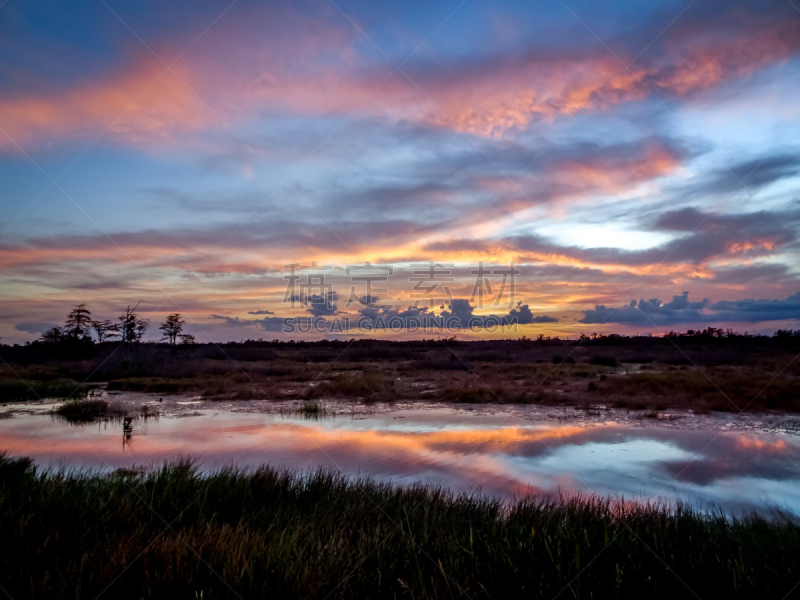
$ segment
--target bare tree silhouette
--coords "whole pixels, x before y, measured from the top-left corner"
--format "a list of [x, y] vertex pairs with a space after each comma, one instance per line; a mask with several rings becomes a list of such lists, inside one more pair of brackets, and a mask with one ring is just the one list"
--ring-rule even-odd
[[103, 343], [107, 338], [119, 335], [119, 325], [115, 324], [109, 320], [104, 320], [102, 321], [92, 321], [91, 324], [96, 334], [98, 343]]
[[125, 313], [119, 317], [120, 323], [118, 326], [122, 342], [132, 343], [141, 341], [149, 325], [148, 321], [139, 318], [135, 311], [139, 303], [132, 308], [128, 306]]
[[175, 345], [177, 339], [181, 334], [185, 322], [181, 317], [179, 313], [175, 313], [168, 316], [166, 320], [159, 328], [164, 334], [162, 340], [168, 341], [171, 345]]

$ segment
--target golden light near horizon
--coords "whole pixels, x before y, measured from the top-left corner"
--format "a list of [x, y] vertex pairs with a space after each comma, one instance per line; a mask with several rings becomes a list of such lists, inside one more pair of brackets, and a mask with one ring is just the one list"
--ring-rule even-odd
[[[628, 332], [720, 326], [765, 332], [792, 326], [800, 314], [796, 254], [798, 158], [796, 143], [800, 14], [788, 3], [720, 3], [711, 8], [608, 6], [602, 19], [590, 6], [528, 6], [514, 2], [444, 8], [354, 6], [347, 10], [293, 3], [224, 5], [205, 2], [191, 6], [102, 6], [75, 14], [56, 6], [40, 11], [10, 4], [0, 13], [20, 24], [5, 42], [15, 53], [0, 71], [0, 161], [7, 184], [0, 199], [1, 339], [13, 344], [33, 340], [79, 302], [108, 318], [135, 302], [158, 319], [176, 310], [188, 316], [193, 333], [218, 341], [285, 334], [277, 320], [318, 319], [329, 324], [309, 337], [360, 335], [406, 338], [424, 334], [408, 331], [331, 329], [333, 321], [383, 317], [403, 320], [425, 305], [431, 317], [455, 316], [455, 335], [472, 338], [536, 335], [576, 336], [591, 330]], [[325, 299], [287, 305], [290, 264], [305, 282], [323, 268]], [[376, 295], [351, 274], [367, 263], [393, 271]], [[499, 332], [457, 326], [460, 319], [475, 318], [516, 321], [516, 329]], [[441, 266], [442, 281], [419, 282], [419, 271], [432, 262]], [[487, 297], [512, 286], [513, 301]], [[375, 302], [346, 302], [354, 295], [377, 297]], [[514, 269], [513, 286], [497, 272]], [[480, 264], [498, 273], [475, 275]], [[636, 36], [624, 24], [639, 23]]]

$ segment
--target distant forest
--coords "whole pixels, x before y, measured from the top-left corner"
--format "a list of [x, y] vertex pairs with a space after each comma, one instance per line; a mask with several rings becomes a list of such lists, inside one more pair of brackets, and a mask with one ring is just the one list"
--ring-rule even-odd
[[762, 349], [772, 347], [789, 348], [800, 345], [800, 329], [777, 330], [771, 336], [711, 327], [681, 332], [670, 331], [660, 335], [628, 335], [616, 333], [598, 333], [582, 334], [577, 338], [564, 338], [540, 334], [533, 338], [524, 336], [499, 340], [463, 340], [454, 336], [400, 341], [371, 338], [364, 338], [308, 340], [250, 339], [234, 342], [199, 344], [194, 336], [183, 332], [185, 322], [179, 313], [169, 315], [159, 328], [163, 335], [159, 341], [144, 341], [143, 337], [151, 324], [136, 312], [137, 306], [128, 306], [115, 322], [108, 320], [93, 320], [85, 304], [75, 306], [68, 314], [63, 326], [50, 328], [37, 340], [23, 344], [0, 344], [0, 357], [11, 362], [22, 361], [28, 363], [53, 359], [78, 360], [95, 356], [114, 349], [121, 345], [145, 351], [145, 347], [173, 347], [173, 351], [211, 358], [215, 353], [212, 348], [227, 349], [283, 348], [296, 351], [303, 348], [323, 350], [351, 347], [371, 359], [385, 356], [394, 360], [402, 360], [403, 349], [427, 347], [468, 347], [474, 352], [491, 352], [501, 348], [514, 349], [555, 346], [615, 346], [646, 347], [671, 346], [685, 344], [744, 349], [749, 347]]

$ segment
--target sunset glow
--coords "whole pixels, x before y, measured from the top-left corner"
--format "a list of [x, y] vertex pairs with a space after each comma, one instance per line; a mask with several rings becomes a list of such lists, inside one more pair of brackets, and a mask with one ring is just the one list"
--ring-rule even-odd
[[[72, 9], [50, 1], [0, 5], [3, 53], [0, 93], [0, 336], [4, 343], [25, 343], [61, 321], [73, 305], [86, 302], [96, 318], [114, 319], [130, 304], [154, 324], [179, 311], [198, 342], [303, 337], [280, 327], [285, 317], [355, 321], [379, 306], [405, 324], [397, 331], [338, 330], [308, 337], [426, 336], [405, 330], [410, 306], [432, 313], [518, 319], [513, 330], [465, 329], [457, 337], [577, 336], [594, 332], [653, 333], [711, 326], [766, 333], [796, 326], [800, 313], [798, 247], [800, 160], [800, 11], [790, 2], [560, 3], [404, 4], [219, 1], [128, 4], [113, 0]], [[392, 273], [370, 290], [355, 274], [365, 265]], [[421, 282], [420, 272], [433, 261], [445, 273], [437, 284]], [[329, 305], [307, 301], [329, 292]], [[500, 272], [514, 269], [513, 287]], [[324, 286], [301, 287], [317, 276]]]

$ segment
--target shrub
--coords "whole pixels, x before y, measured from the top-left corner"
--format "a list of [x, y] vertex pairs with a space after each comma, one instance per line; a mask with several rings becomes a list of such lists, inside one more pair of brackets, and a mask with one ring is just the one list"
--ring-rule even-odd
[[617, 367], [619, 363], [615, 357], [609, 356], [594, 356], [589, 359], [589, 363], [595, 365], [611, 367]]
[[569, 356], [565, 358], [559, 355], [554, 355], [552, 361], [555, 364], [574, 364], [575, 362], [574, 358], [571, 357], [573, 356]]
[[98, 400], [88, 400], [68, 401], [55, 408], [53, 412], [57, 415], [71, 422], [88, 422], [93, 420], [99, 416], [104, 416], [109, 407], [108, 401], [96, 399]]

